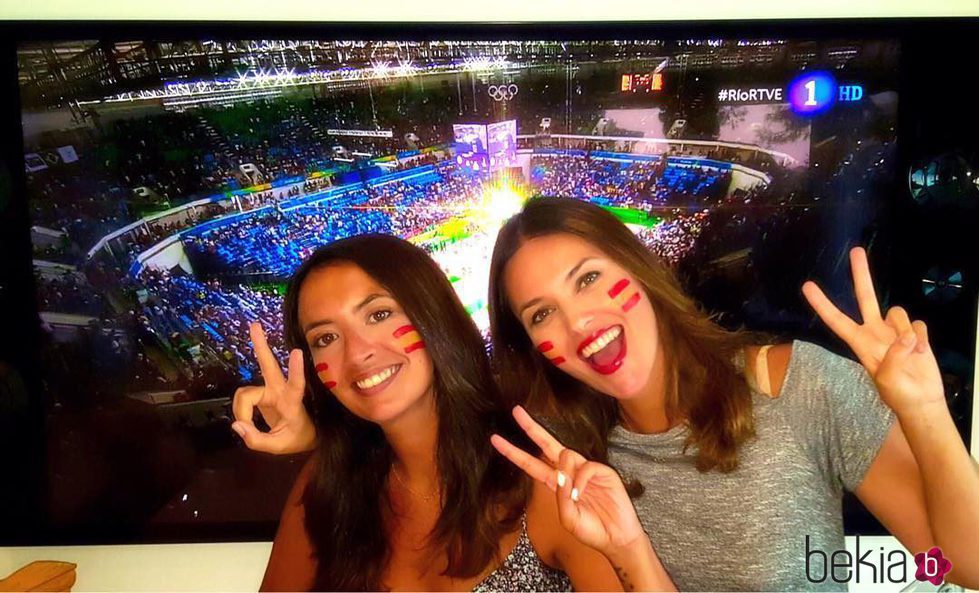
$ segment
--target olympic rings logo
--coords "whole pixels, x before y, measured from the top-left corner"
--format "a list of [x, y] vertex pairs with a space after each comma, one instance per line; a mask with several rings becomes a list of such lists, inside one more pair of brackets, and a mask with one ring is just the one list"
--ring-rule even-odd
[[507, 101], [511, 100], [515, 97], [519, 90], [517, 84], [510, 84], [508, 85], [502, 84], [500, 85], [490, 85], [488, 88], [488, 93], [490, 97], [497, 101]]

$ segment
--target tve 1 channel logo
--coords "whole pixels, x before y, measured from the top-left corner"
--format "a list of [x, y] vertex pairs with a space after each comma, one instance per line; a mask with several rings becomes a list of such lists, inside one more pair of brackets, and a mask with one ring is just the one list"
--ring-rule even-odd
[[813, 116], [825, 112], [837, 103], [856, 103], [864, 100], [865, 90], [862, 84], [850, 82], [840, 84], [831, 73], [824, 71], [803, 72], [791, 81], [787, 87], [773, 86], [760, 86], [748, 88], [721, 88], [717, 96], [719, 102], [725, 104], [788, 103], [792, 111], [798, 115]]
[[848, 103], [862, 101], [864, 94], [863, 86], [859, 84], [838, 84], [832, 74], [822, 71], [804, 73], [794, 79], [787, 88], [787, 98], [792, 110], [799, 115], [815, 115], [826, 111], [837, 102]]

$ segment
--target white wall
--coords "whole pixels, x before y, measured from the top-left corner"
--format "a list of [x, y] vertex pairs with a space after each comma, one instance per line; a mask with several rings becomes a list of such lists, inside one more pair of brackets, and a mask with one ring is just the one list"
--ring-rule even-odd
[[72, 591], [258, 591], [271, 550], [271, 541], [222, 544], [197, 544], [0, 548], [0, 580], [22, 566], [37, 560], [55, 560], [76, 563], [77, 581]]
[[979, 8], [975, 0], [932, 0], [925, 2], [910, 0], [825, 0], [818, 2], [786, 2], [782, 0], [741, 0], [737, 2], [719, 2], [715, 0], [688, 0], [684, 2], [641, 2], [634, 0], [605, 0], [598, 2], [555, 0], [497, 0], [493, 2], [459, 2], [451, 0], [435, 0], [423, 3], [406, 2], [398, 0], [376, 0], [372, 2], [329, 2], [313, 3], [306, 0], [281, 0], [272, 5], [265, 0], [239, 0], [229, 12], [227, 3], [195, 0], [170, 0], [166, 2], [129, 2], [125, 0], [106, 0], [102, 2], [79, 2], [75, 0], [47, 0], [43, 2], [16, 2], [12, 0], [0, 3], [0, 17], [12, 19], [47, 19], [162, 20], [263, 21], [342, 22], [408, 22], [415, 21], [468, 22], [615, 21], [649, 21], [717, 19], [786, 19], [939, 16], [978, 16]]

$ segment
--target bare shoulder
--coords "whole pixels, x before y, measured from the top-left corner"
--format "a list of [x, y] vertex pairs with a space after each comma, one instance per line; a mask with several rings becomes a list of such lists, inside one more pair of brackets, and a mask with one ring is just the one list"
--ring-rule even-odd
[[[781, 390], [792, 353], [792, 343], [786, 343], [767, 346], [745, 346], [745, 366], [748, 377], [759, 389], [763, 393], [773, 398], [780, 396]], [[765, 376], [758, 375], [763, 372]]]

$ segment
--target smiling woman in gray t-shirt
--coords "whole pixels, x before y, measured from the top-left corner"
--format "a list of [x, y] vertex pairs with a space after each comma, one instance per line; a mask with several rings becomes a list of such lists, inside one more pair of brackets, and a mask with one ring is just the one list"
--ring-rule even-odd
[[[897, 306], [881, 315], [864, 250], [855, 248], [850, 255], [860, 322], [839, 311], [813, 282], [802, 291], [820, 318], [856, 355], [859, 365], [803, 342], [773, 348], [771, 370], [766, 356], [750, 357], [756, 365], [738, 363], [750, 338], [717, 326], [682, 290], [670, 271], [612, 214], [593, 204], [577, 200], [534, 198], [499, 231], [491, 265], [489, 305], [494, 357], [504, 393], [519, 394], [531, 409], [554, 417], [565, 444], [597, 463], [608, 463], [646, 489], [633, 503], [660, 561], [680, 589], [841, 589], [847, 571], [812, 565], [843, 548], [841, 495], [848, 488], [911, 552], [929, 552], [944, 572], [932, 581], [939, 585], [951, 560], [953, 582], [979, 588], [979, 476], [951, 418], [925, 326]], [[542, 437], [538, 441], [551, 461], [557, 448]], [[757, 375], [759, 389], [750, 388], [744, 370]]]

